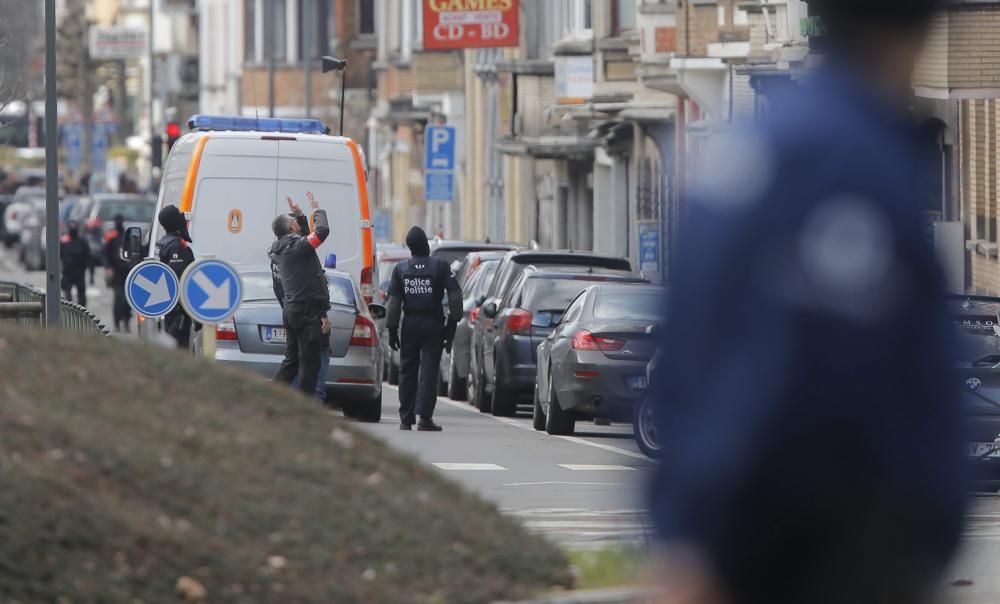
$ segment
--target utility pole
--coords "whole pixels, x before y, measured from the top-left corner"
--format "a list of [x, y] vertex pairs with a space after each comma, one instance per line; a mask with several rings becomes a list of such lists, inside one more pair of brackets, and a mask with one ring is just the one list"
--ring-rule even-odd
[[155, 62], [154, 39], [155, 0], [148, 0], [149, 4], [148, 11], [148, 18], [149, 26], [148, 37], [148, 63], [149, 79], [148, 102], [149, 140], [151, 148], [151, 160], [149, 190], [151, 191], [155, 190], [156, 180], [152, 165], [152, 158], [155, 154], [152, 147], [157, 144], [157, 134], [154, 116], [155, 106], [154, 98], [155, 82]]
[[275, 117], [275, 54], [276, 50], [275, 37], [276, 8], [277, 4], [274, 0], [265, 0], [266, 7], [264, 23], [265, 31], [265, 40], [267, 56], [268, 91], [269, 117]]
[[304, 50], [303, 61], [305, 84], [305, 106], [306, 118], [312, 118], [312, 75], [311, 71], [312, 47], [312, 38], [313, 28], [316, 25], [313, 19], [315, 15], [312, 9], [313, 4], [312, 0], [302, 0], [302, 13], [300, 17], [302, 25], [301, 29], [303, 37], [303, 42], [302, 46]]
[[61, 287], [60, 282], [59, 202], [58, 141], [56, 55], [56, 27], [55, 0], [45, 0], [45, 35], [46, 45], [45, 86], [46, 92], [45, 99], [46, 111], [45, 115], [46, 175], [46, 272], [45, 325], [48, 330], [60, 326]]

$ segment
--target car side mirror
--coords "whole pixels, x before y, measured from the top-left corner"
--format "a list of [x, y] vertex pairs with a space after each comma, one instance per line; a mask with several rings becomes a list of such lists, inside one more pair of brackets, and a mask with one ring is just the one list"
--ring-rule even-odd
[[123, 259], [128, 262], [134, 264], [141, 261], [143, 248], [142, 241], [142, 231], [140, 227], [130, 227], [125, 230], [123, 246]]
[[380, 304], [373, 304], [375, 303], [367, 305], [370, 313], [374, 319], [379, 320], [384, 319], [387, 315], [387, 310], [385, 306]]
[[496, 304], [491, 302], [483, 307], [483, 314], [488, 318], [492, 319], [496, 317], [498, 313], [498, 309]]

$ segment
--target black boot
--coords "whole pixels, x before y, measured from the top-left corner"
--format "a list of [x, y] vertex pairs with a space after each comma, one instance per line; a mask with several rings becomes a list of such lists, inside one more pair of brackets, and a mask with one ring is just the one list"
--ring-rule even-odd
[[443, 430], [442, 426], [434, 423], [432, 419], [428, 418], [421, 417], [417, 425], [417, 431], [425, 431], [440, 432]]
[[412, 424], [403, 422], [401, 423], [400, 424], [399, 429], [402, 430], [408, 431], [412, 429]]

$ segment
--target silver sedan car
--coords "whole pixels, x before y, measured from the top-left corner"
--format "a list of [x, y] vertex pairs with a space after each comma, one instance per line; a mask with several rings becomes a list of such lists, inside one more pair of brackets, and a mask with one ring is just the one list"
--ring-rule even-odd
[[[385, 309], [382, 305], [367, 305], [349, 273], [327, 269], [326, 274], [330, 289], [331, 307], [328, 317], [333, 327], [330, 335], [329, 362], [325, 385], [328, 401], [339, 405], [346, 415], [364, 421], [377, 422], [381, 419], [383, 356], [375, 323], [378, 318], [384, 317]], [[274, 294], [271, 273], [268, 267], [242, 268], [243, 300], [234, 318], [216, 327], [217, 347], [215, 360], [242, 368], [268, 379], [273, 378], [283, 360], [287, 334], [283, 326], [282, 310]], [[196, 354], [202, 350], [201, 331], [192, 340]]]

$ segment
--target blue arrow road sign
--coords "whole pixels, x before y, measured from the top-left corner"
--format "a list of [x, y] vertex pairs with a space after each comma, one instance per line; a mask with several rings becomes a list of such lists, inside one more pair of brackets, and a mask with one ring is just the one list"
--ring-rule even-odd
[[130, 306], [139, 314], [149, 318], [159, 318], [169, 313], [178, 304], [180, 288], [178, 279], [173, 270], [167, 265], [157, 261], [149, 260], [141, 263], [132, 269], [127, 277], [125, 287], [126, 299]]
[[225, 321], [234, 315], [241, 302], [243, 289], [241, 277], [234, 267], [224, 261], [213, 259], [203, 259], [191, 264], [181, 277], [181, 303], [190, 316], [201, 323], [216, 324]]
[[455, 128], [451, 126], [428, 126], [425, 133], [426, 146], [425, 153], [425, 170], [455, 170]]

